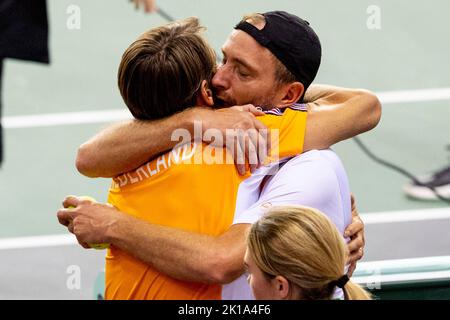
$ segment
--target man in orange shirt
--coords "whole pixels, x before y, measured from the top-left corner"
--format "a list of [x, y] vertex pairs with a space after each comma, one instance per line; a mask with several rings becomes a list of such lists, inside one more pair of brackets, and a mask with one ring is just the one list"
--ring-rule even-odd
[[[113, 242], [113, 248], [117, 246], [125, 251], [131, 252], [135, 255], [140, 259], [146, 262], [151, 262], [146, 265], [151, 265], [157, 269], [162, 270], [169, 275], [178, 278], [183, 278], [183, 276], [180, 277], [177, 273], [180, 273], [180, 272], [180, 269], [185, 269], [181, 271], [184, 275], [185, 273], [184, 280], [191, 280], [198, 281], [198, 277], [202, 277], [199, 274], [203, 271], [200, 265], [203, 261], [196, 261], [197, 265], [192, 268], [197, 270], [191, 270], [185, 265], [176, 266], [176, 261], [172, 266], [167, 264], [171, 262], [164, 259], [169, 259], [166, 254], [166, 258], [160, 258], [165, 254], [154, 254], [154, 258], [150, 258], [147, 254], [146, 250], [139, 250], [144, 249], [143, 247], [139, 248], [135, 247], [132, 249], [128, 247], [130, 243], [120, 243], [120, 241], [116, 241], [112, 239], [107, 239], [110, 240]], [[303, 94], [306, 88], [310, 83], [304, 83], [304, 84], [297, 82], [288, 83], [282, 88], [285, 90], [283, 95], [282, 92], [284, 90], [278, 90], [281, 92], [279, 98], [283, 101], [285, 105], [283, 107], [289, 106], [295, 103]], [[61, 220], [64, 220], [64, 215], [68, 215], [74, 217], [75, 217], [74, 224], [74, 231], [81, 240], [87, 235], [83, 232], [87, 230], [83, 228], [87, 225], [83, 224], [83, 219], [89, 216], [81, 214], [88, 208], [85, 206], [93, 206], [86, 203], [81, 203], [81, 204], [78, 209], [70, 211], [64, 211], [60, 212], [59, 217], [60, 215]], [[123, 182], [126, 179], [128, 179], [128, 182], [132, 181], [136, 181], [136, 187], [138, 188], [140, 183], [139, 179], [146, 175], [153, 177], [150, 172], [155, 172], [150, 165], [148, 171], [145, 171], [142, 167], [135, 171], [133, 174], [122, 176], [122, 181], [119, 177], [116, 181], [116, 187], [122, 185], [126, 188], [129, 183]], [[187, 96], [190, 100], [188, 102], [184, 101], [177, 101], [180, 103], [174, 104], [165, 104], [168, 106], [181, 106], [181, 108], [189, 106], [190, 101], [191, 105], [196, 102], [199, 104], [198, 101], [194, 101], [191, 96], [186, 94], [179, 96], [175, 94], [175, 98], [180, 97], [182, 98]], [[147, 115], [146, 116], [139, 113], [142, 110], [133, 110], [134, 107], [139, 106], [137, 105], [131, 106], [127, 103], [135, 117], [142, 119], [154, 119], [158, 117], [152, 117]], [[199, 86], [201, 90], [202, 96], [204, 100], [203, 102], [208, 101], [208, 97], [211, 97], [208, 94], [207, 87], [203, 81]], [[284, 114], [277, 115], [277, 113], [283, 113], [279, 111], [281, 110], [271, 111], [274, 113], [274, 117], [278, 117], [282, 118], [286, 116], [291, 112], [285, 110]], [[169, 170], [175, 167], [168, 168], [166, 160], [160, 160], [160, 164], [164, 169]], [[296, 139], [294, 139], [295, 142], [299, 143], [299, 149], [300, 151], [303, 138], [303, 134]], [[234, 232], [239, 232], [237, 233], [242, 234], [244, 229], [241, 228], [244, 226], [237, 226]], [[156, 180], [159, 174], [160, 179], [166, 179], [168, 174], [164, 174], [160, 175], [159, 173], [154, 175]], [[176, 232], [176, 230], [169, 230], [162, 227], [159, 229], [162, 233], [167, 232]], [[189, 237], [190, 237], [189, 233], [180, 233], [184, 236], [188, 236], [186, 238], [186, 242], [189, 243]], [[70, 202], [79, 202], [75, 199], [70, 199], [66, 202], [66, 206]], [[156, 288], [152, 294], [158, 295], [160, 292]], [[163, 117], [171, 114], [163, 114], [165, 113], [157, 115], [159, 117]], [[164, 221], [156, 221], [156, 224], [163, 224], [164, 226]], [[184, 88], [175, 86], [175, 90], [181, 90]], [[124, 92], [122, 94], [126, 102], [129, 97], [128, 96], [124, 96]], [[133, 211], [132, 213], [129, 207], [128, 211], [124, 210], [128, 213], [133, 215]], [[209, 236], [218, 236], [217, 232], [212, 234], [209, 234]], [[141, 82], [145, 82], [147, 79], [141, 77]], [[97, 236], [99, 237], [104, 236], [104, 234], [98, 233]], [[165, 215], [173, 213], [172, 211], [167, 211]], [[280, 146], [283, 146], [283, 141], [280, 139]], [[101, 219], [103, 215], [99, 214], [97, 218]], [[92, 235], [91, 233], [86, 239], [91, 239]], [[271, 61], [273, 68], [276, 61]], [[207, 272], [213, 273], [215, 270], [208, 270]], [[280, 103], [277, 104], [280, 108], [283, 103], [278, 102]], [[187, 275], [189, 271], [192, 271], [191, 276]], [[208, 193], [200, 196], [206, 197], [208, 196]], [[118, 202], [117, 200], [115, 203], [120, 205], [120, 198]], [[228, 222], [225, 222], [222, 227], [226, 226]], [[186, 257], [188, 261], [193, 257]], [[141, 97], [135, 94], [138, 99], [141, 99]], [[168, 249], [163, 247], [159, 249], [161, 250]], [[206, 263], [216, 263], [212, 261], [212, 262], [206, 261]], [[134, 245], [139, 246], [139, 243], [134, 243]], [[164, 111], [164, 107], [158, 111]], [[194, 87], [195, 88], [194, 92], [198, 92], [198, 90]], [[203, 181], [202, 185], [208, 184]], [[186, 230], [189, 231], [200, 231], [198, 230]], [[156, 166], [158, 166], [158, 162], [156, 159]], [[188, 216], [191, 211], [186, 212]], [[294, 129], [299, 127], [294, 125]], [[208, 231], [204, 233], [208, 236]], [[165, 212], [159, 212], [160, 215]], [[218, 232], [219, 234], [223, 233], [223, 229], [222, 232]], [[105, 206], [102, 210], [106, 210]], [[146, 259], [154, 259], [151, 261]], [[184, 79], [189, 82], [189, 79]], [[140, 104], [143, 105], [149, 106], [146, 104]], [[302, 120], [299, 120], [300, 125]], [[96, 241], [89, 241], [90, 242], [98, 242]], [[230, 53], [228, 57], [230, 60]], [[167, 82], [162, 81], [163, 84]], [[110, 201], [114, 203], [115, 200]], [[149, 216], [154, 214], [152, 212]], [[284, 150], [281, 147], [280, 150]], [[217, 184], [222, 182], [216, 182]], [[131, 183], [132, 186], [135, 183]], [[138, 213], [134, 214], [138, 216]], [[146, 226], [150, 226], [147, 223]], [[229, 254], [233, 254], [230, 251]], [[142, 298], [142, 295], [138, 296]], [[155, 214], [157, 217], [158, 213]], [[171, 249], [174, 250], [173, 246]], [[172, 252], [171, 254], [176, 255]], [[182, 251], [180, 254], [183, 255]], [[154, 220], [150, 222], [155, 222]], [[216, 230], [219, 231], [220, 228]], [[204, 281], [203, 279], [199, 281]], [[215, 282], [220, 282], [219, 280]], [[132, 191], [136, 192], [137, 190]], [[101, 225], [98, 226], [101, 228]], [[114, 293], [111, 295], [114, 296]], [[112, 191], [113, 193], [114, 187]], [[165, 188], [166, 190], [169, 188]], [[238, 250], [239, 248], [235, 248]], [[169, 97], [166, 98], [169, 99]], [[158, 101], [158, 99], [155, 100]], [[160, 259], [160, 261], [157, 260]], [[271, 56], [266, 56], [269, 57]], [[314, 75], [315, 77], [315, 72]], [[206, 78], [208, 77], [203, 77]], [[303, 118], [304, 120], [304, 115]], [[117, 217], [119, 216], [114, 216]], [[88, 217], [91, 218], [93, 217]], [[154, 218], [149, 218], [152, 219]], [[153, 226], [156, 227], [158, 226]], [[78, 226], [78, 231], [77, 229]], [[130, 235], [131, 237], [131, 232]], [[232, 235], [227, 235], [230, 236]], [[213, 282], [215, 281], [210, 281]], [[151, 296], [154, 297], [156, 296]]]
[[[133, 171], [114, 178], [107, 201], [119, 210], [147, 222], [186, 231], [212, 236], [218, 236], [226, 232], [232, 224], [239, 187], [251, 174], [241, 176], [237, 173], [230, 152], [213, 146], [194, 142], [181, 145]], [[164, 117], [193, 105], [201, 107], [213, 107], [213, 99], [210, 84], [215, 68], [215, 54], [200, 35], [201, 28], [195, 17], [151, 30], [145, 33], [129, 47], [124, 54], [119, 68], [119, 88], [125, 102], [135, 118], [149, 120]], [[106, 299], [221, 299], [221, 288], [220, 284], [209, 284], [181, 281], [168, 276], [113, 245], [106, 256]], [[275, 112], [261, 113], [259, 119], [271, 129], [279, 129], [271, 134], [272, 140], [271, 161], [299, 155], [302, 150], [307, 111], [299, 107], [286, 109], [283, 114]], [[286, 102], [288, 106], [293, 105], [298, 98], [294, 96], [292, 101]], [[180, 81], [181, 86], [166, 85]], [[220, 183], [212, 183], [211, 178]], [[153, 212], [147, 211], [150, 206]]]

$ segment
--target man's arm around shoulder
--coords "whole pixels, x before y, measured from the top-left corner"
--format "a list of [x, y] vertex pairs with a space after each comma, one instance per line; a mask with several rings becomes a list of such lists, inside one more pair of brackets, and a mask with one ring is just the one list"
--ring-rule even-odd
[[108, 238], [112, 244], [133, 255], [145, 263], [166, 274], [178, 280], [208, 283], [218, 283], [223, 284], [228, 283], [239, 277], [244, 271], [243, 261], [246, 247], [246, 238], [250, 225], [242, 224], [231, 226], [229, 230], [220, 236], [216, 237], [198, 234], [152, 224], [126, 216], [114, 227], [110, 229]]
[[313, 85], [308, 90], [305, 97], [308, 108], [308, 117], [305, 136], [304, 151], [315, 149], [325, 149], [341, 141], [345, 140], [372, 129], [379, 123], [381, 116], [381, 104], [376, 95], [369, 91], [361, 89], [351, 89], [341, 88], [325, 85]]
[[76, 161], [76, 167], [80, 173], [91, 178], [100, 177], [110, 178], [135, 169], [165, 151], [170, 149], [176, 145], [179, 141], [171, 141], [172, 133], [177, 129], [184, 129], [193, 135], [193, 123], [195, 114], [192, 108], [171, 117], [159, 120], [147, 121], [133, 120], [113, 125], [105, 129], [85, 143], [81, 145], [78, 151]]

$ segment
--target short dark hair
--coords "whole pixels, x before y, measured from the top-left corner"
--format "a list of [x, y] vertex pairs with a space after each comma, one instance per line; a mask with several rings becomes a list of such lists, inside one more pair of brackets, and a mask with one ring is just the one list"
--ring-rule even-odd
[[196, 104], [197, 93], [204, 79], [210, 82], [215, 71], [216, 63], [215, 53], [200, 33], [204, 30], [197, 18], [192, 17], [184, 20], [178, 21], [147, 31], [126, 50], [122, 57], [118, 73], [118, 86], [123, 99], [131, 112], [136, 119], [145, 120], [160, 119], [174, 114]]

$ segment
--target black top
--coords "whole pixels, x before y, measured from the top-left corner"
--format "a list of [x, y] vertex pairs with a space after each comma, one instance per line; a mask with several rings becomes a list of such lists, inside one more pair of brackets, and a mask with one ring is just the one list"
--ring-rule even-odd
[[49, 63], [48, 42], [48, 26], [46, 0], [0, 0], [0, 60], [4, 58], [12, 58], [45, 63]]

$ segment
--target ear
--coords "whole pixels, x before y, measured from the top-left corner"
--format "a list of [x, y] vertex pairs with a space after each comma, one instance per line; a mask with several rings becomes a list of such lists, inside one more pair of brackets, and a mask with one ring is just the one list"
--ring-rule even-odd
[[276, 276], [272, 281], [273, 291], [275, 294], [277, 299], [284, 300], [288, 299], [289, 298], [290, 286], [289, 282], [285, 277], [281, 276]]
[[207, 80], [203, 80], [199, 91], [197, 97], [197, 104], [200, 106], [213, 106], [214, 102], [213, 99], [213, 95], [212, 91], [209, 87]]
[[289, 84], [284, 87], [282, 91], [284, 95], [281, 99], [281, 103], [278, 107], [287, 107], [293, 104], [298, 102], [298, 101], [302, 96], [304, 92], [304, 87], [302, 83], [298, 82], [294, 82], [290, 84]]

